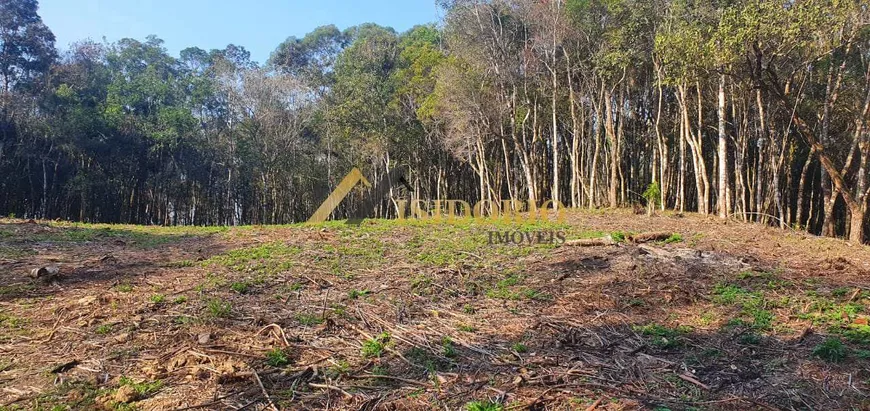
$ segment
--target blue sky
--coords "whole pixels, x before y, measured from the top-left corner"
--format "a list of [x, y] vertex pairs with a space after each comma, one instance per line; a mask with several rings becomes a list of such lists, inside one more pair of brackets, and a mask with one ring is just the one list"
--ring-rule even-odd
[[104, 36], [109, 43], [127, 37], [143, 40], [148, 34], [154, 34], [163, 39], [169, 52], [177, 56], [179, 51], [187, 47], [196, 46], [205, 49], [222, 48], [231, 43], [243, 46], [251, 52], [253, 60], [263, 63], [278, 44], [291, 35], [301, 37], [319, 25], [334, 24], [342, 29], [365, 22], [372, 22], [391, 27], [400, 32], [419, 24], [437, 21], [440, 15], [434, 0], [329, 0], [314, 1], [294, 0], [253, 0], [241, 1], [219, 0], [40, 0], [40, 15], [56, 36], [58, 49], [67, 50], [69, 43], [88, 38], [101, 42]]

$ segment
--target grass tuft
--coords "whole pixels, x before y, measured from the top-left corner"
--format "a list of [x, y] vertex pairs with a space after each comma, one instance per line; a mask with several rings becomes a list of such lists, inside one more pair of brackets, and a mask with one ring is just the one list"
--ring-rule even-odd
[[206, 307], [209, 315], [214, 318], [226, 318], [230, 316], [232, 311], [232, 306], [230, 302], [224, 301], [218, 298], [214, 299], [208, 300]]
[[830, 337], [822, 343], [816, 346], [813, 351], [813, 356], [817, 357], [829, 362], [838, 363], [845, 359], [846, 355], [846, 348], [840, 339], [835, 337]]
[[635, 326], [634, 330], [641, 333], [642, 335], [650, 337], [650, 344], [658, 348], [665, 349], [677, 347], [682, 345], [681, 337], [690, 331], [689, 327], [684, 326], [680, 326], [676, 328], [670, 328], [656, 324], [650, 324], [643, 326]]
[[367, 358], [371, 358], [380, 357], [384, 352], [386, 348], [386, 344], [389, 342], [391, 337], [389, 333], [384, 332], [378, 336], [372, 339], [367, 340], [363, 342], [361, 351], [363, 356]]
[[487, 400], [488, 401], [474, 401], [467, 403], [465, 407], [467, 411], [504, 411], [504, 406], [496, 402], [491, 401]]
[[290, 364], [290, 359], [286, 350], [278, 348], [275, 348], [266, 353], [266, 361], [270, 366], [277, 367], [282, 367]]

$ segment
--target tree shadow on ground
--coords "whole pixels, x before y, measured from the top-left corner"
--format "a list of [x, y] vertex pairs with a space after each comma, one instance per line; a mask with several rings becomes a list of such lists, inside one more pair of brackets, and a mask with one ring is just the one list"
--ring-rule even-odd
[[[30, 222], [0, 224], [0, 301], [11, 301], [23, 298], [37, 298], [55, 294], [67, 288], [75, 288], [91, 283], [101, 284], [108, 288], [123, 283], [134, 281], [178, 264], [188, 264], [221, 251], [223, 247], [213, 238], [217, 230], [187, 231], [156, 228], [151, 231], [143, 227], [111, 226], [59, 226]], [[45, 277], [33, 278], [31, 271], [42, 267], [57, 267], [59, 273]]]

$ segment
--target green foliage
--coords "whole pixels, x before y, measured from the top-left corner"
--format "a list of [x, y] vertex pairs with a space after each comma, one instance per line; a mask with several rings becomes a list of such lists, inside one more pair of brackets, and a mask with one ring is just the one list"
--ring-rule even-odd
[[290, 359], [286, 349], [275, 348], [267, 352], [266, 357], [266, 361], [270, 366], [277, 367], [282, 367], [290, 364]]
[[651, 324], [643, 326], [635, 326], [634, 330], [641, 333], [642, 335], [650, 337], [650, 343], [654, 346], [663, 349], [673, 348], [682, 345], [681, 337], [690, 331], [689, 327], [683, 326], [675, 328], [670, 328], [655, 324]]
[[230, 316], [232, 312], [232, 305], [230, 302], [222, 300], [218, 298], [209, 299], [206, 304], [207, 313], [214, 318], [226, 318]]
[[669, 244], [682, 242], [684, 241], [682, 235], [678, 234], [679, 233], [674, 233], [668, 238], [664, 240], [664, 243]]
[[137, 394], [139, 398], [145, 398], [159, 391], [163, 386], [163, 382], [159, 380], [151, 381], [136, 382], [130, 378], [122, 375], [119, 380], [119, 385], [124, 386], [129, 386], [133, 388]]
[[247, 294], [250, 290], [250, 284], [247, 282], [235, 282], [230, 285], [231, 290], [236, 292], [240, 294]]
[[842, 331], [843, 337], [852, 342], [861, 344], [865, 344], [870, 345], [870, 326], [862, 324], [849, 324], [846, 329]]
[[751, 345], [756, 345], [760, 343], [761, 341], [761, 336], [755, 333], [746, 333], [741, 335], [739, 341], [744, 344]]
[[222, 266], [237, 271], [273, 275], [287, 270], [295, 265], [295, 258], [301, 251], [299, 247], [289, 246], [279, 241], [258, 246], [233, 250], [206, 260], [203, 264], [207, 266], [212, 265]]
[[152, 303], [156, 304], [160, 304], [164, 303], [166, 298], [165, 295], [161, 294], [153, 294], [149, 299]]
[[831, 337], [815, 347], [813, 351], [813, 356], [818, 357], [829, 362], [841, 362], [847, 356], [847, 350], [840, 339]]
[[319, 315], [307, 313], [298, 313], [295, 317], [300, 324], [304, 326], [312, 326], [320, 324], [323, 322], [323, 318]]
[[362, 290], [352, 289], [348, 294], [348, 298], [349, 298], [353, 300], [369, 295], [371, 293], [370, 290]]
[[363, 342], [361, 351], [363, 356], [367, 358], [371, 358], [380, 357], [384, 353], [386, 346], [390, 341], [391, 337], [389, 333], [384, 332], [376, 337]]
[[612, 233], [611, 234], [611, 238], [617, 243], [622, 243], [626, 242], [627, 234], [621, 231], [617, 231]]
[[465, 409], [468, 411], [504, 411], [504, 406], [499, 403], [487, 400], [488, 401], [473, 401], [466, 404]]
[[657, 206], [661, 204], [661, 190], [657, 181], [649, 184], [647, 188], [642, 195], [648, 202], [654, 206]]
[[444, 336], [441, 340], [442, 355], [448, 358], [452, 358], [456, 357], [457, 353], [456, 349], [453, 342], [451, 338]]
[[95, 329], [95, 333], [99, 335], [106, 335], [110, 333], [111, 333], [112, 329], [113, 328], [111, 324], [102, 324]]
[[532, 288], [524, 287], [516, 287], [525, 280], [521, 274], [512, 273], [503, 279], [498, 281], [486, 294], [487, 298], [510, 300], [519, 300], [523, 299], [536, 300], [550, 300], [550, 296]]
[[0, 311], [0, 328], [15, 329], [21, 329], [25, 327], [29, 324], [29, 320], [22, 318], [8, 315]]
[[752, 322], [748, 323], [741, 321], [732, 322], [731, 325], [749, 325], [757, 330], [768, 330], [772, 327], [775, 316], [768, 308], [773, 304], [767, 300], [762, 292], [751, 292], [738, 286], [731, 284], [717, 284], [713, 291], [712, 301], [724, 305], [738, 305], [741, 309], [741, 315], [751, 318]]

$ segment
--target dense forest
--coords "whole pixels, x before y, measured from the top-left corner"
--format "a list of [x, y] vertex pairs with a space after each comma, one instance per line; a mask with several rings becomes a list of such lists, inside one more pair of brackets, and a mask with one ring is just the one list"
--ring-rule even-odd
[[[105, 43], [83, 40], [59, 52], [52, 31], [39, 18], [37, 0], [0, 0], [0, 215], [99, 222], [217, 225], [303, 222], [350, 169], [358, 166], [372, 182], [396, 167], [405, 168], [414, 192], [393, 192], [394, 198], [459, 199], [474, 202], [482, 199], [559, 200], [569, 207], [616, 207], [652, 201], [659, 207], [768, 223], [861, 242], [867, 229], [870, 151], [870, 12], [867, 0], [723, 0], [445, 0], [443, 21], [401, 32], [371, 23], [342, 30], [329, 25], [277, 45], [269, 60], [259, 65], [241, 45], [208, 51], [192, 46], [171, 57], [158, 37]], [[346, 215], [360, 201], [358, 196], [345, 201], [338, 213]], [[386, 200], [379, 213], [390, 216], [394, 209]]]

